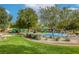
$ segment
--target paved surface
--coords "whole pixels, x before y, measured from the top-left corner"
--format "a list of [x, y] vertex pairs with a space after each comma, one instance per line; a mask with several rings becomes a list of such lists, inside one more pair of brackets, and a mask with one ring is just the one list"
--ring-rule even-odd
[[[55, 45], [68, 46], [79, 46], [79, 39], [78, 41], [73, 39], [71, 39], [73, 40], [68, 42], [66, 41], [55, 41], [43, 40], [35, 40], [31, 39], [30, 41], [32, 41], [42, 43], [46, 44]], [[28, 40], [29, 40], [29, 39], [28, 38]]]

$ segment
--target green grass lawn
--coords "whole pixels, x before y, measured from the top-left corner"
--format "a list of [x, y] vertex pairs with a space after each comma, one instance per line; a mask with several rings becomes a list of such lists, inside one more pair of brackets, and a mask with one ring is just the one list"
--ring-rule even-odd
[[34, 42], [27, 40], [24, 39], [26, 38], [19, 36], [15, 35], [17, 36], [13, 36], [6, 39], [8, 40], [0, 41], [0, 53], [3, 54], [7, 54], [5, 53], [10, 54], [78, 54], [79, 52], [79, 47], [77, 46], [78, 47], [74, 46], [69, 47], [71, 46], [58, 46], [45, 44]]

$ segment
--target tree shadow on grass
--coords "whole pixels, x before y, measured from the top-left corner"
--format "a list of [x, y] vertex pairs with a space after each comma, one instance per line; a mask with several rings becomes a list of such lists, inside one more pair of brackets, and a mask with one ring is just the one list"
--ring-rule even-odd
[[22, 45], [0, 45], [0, 54], [35, 54], [40, 53], [39, 50], [33, 47], [30, 47]]

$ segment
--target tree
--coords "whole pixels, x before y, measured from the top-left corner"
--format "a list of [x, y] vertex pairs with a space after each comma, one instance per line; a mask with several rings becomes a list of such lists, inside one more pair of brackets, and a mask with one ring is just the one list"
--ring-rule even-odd
[[[74, 30], [75, 29], [76, 30], [77, 29], [78, 31], [79, 27], [79, 10], [72, 10], [68, 8], [59, 8], [56, 6], [52, 7], [41, 8], [40, 12], [40, 16], [41, 22], [42, 23], [45, 25], [47, 25], [51, 30], [51, 28], [55, 28], [61, 30]], [[73, 25], [72, 26], [72, 24], [73, 24]]]
[[9, 23], [12, 19], [11, 15], [10, 15], [7, 13], [5, 8], [1, 7], [0, 8], [0, 28], [2, 29], [6, 29], [8, 27]]
[[55, 27], [55, 26], [58, 21], [59, 16], [58, 15], [60, 11], [60, 9], [55, 6], [54, 7], [50, 7], [42, 8], [40, 10], [40, 15], [39, 16], [41, 20], [41, 24], [42, 23], [47, 26], [51, 29]]
[[35, 27], [37, 23], [38, 18], [36, 13], [33, 9], [29, 8], [27, 8], [20, 10], [18, 13], [17, 21], [16, 22], [16, 27], [21, 29], [24, 28], [31, 29], [35, 28]]
[[79, 11], [77, 10], [71, 10], [67, 8], [65, 10], [64, 8], [60, 14], [60, 19], [61, 19], [58, 24], [57, 26], [59, 26], [56, 28], [60, 29], [71, 30], [75, 31], [73, 30], [78, 30], [79, 28]]
[[64, 28], [67, 30], [76, 30], [78, 27], [79, 26], [75, 23], [71, 23]]

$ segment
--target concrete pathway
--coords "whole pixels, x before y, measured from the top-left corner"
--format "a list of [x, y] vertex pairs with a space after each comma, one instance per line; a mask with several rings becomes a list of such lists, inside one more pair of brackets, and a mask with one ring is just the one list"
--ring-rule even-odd
[[77, 41], [75, 42], [74, 40], [69, 42], [65, 41], [55, 41], [43, 40], [35, 40], [31, 39], [31, 40], [29, 38], [28, 40], [36, 42], [47, 44], [53, 45], [66, 46], [79, 46], [79, 39], [77, 43]]

